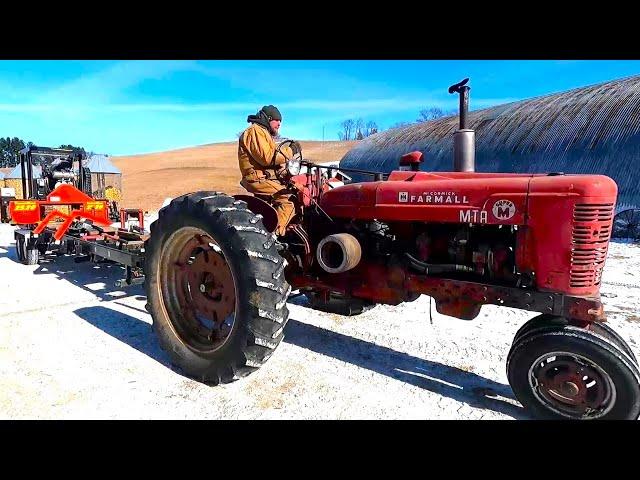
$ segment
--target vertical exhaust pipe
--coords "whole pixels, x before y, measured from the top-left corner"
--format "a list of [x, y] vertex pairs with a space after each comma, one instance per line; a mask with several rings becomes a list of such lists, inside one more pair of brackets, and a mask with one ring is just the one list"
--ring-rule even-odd
[[459, 100], [459, 128], [454, 134], [454, 161], [453, 170], [457, 172], [475, 172], [475, 131], [467, 128], [467, 123], [469, 96], [470, 87], [466, 85], [470, 78], [465, 78], [464, 80], [449, 87], [448, 92], [451, 94], [457, 93], [460, 95]]
[[28, 199], [27, 184], [27, 179], [26, 164], [25, 166], [26, 159], [25, 154], [21, 151], [17, 154], [20, 161], [21, 169], [21, 173], [22, 179], [21, 177], [22, 191], [22, 199]]
[[78, 174], [79, 182], [78, 189], [86, 194], [90, 195], [90, 192], [85, 192], [86, 179], [85, 176], [85, 171], [82, 164], [83, 160], [83, 156], [81, 152], [74, 152], [72, 155], [72, 168], [73, 170], [74, 156], [78, 163]]
[[[26, 199], [38, 199], [38, 194], [37, 181], [33, 177], [33, 160], [30, 147], [27, 151], [26, 155], [27, 177], [27, 188], [28, 192], [24, 194], [29, 196], [23, 197]], [[35, 183], [35, 188], [33, 187]]]

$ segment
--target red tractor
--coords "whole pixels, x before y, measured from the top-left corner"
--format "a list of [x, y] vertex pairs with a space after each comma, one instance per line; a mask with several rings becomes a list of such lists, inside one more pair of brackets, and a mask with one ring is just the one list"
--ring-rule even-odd
[[640, 413], [640, 372], [632, 349], [606, 324], [599, 289], [610, 237], [617, 192], [615, 181], [601, 175], [475, 173], [475, 131], [466, 128], [469, 88], [466, 79], [448, 90], [460, 94], [460, 129], [454, 133], [454, 172], [420, 172], [420, 152], [404, 155], [401, 168], [388, 174], [350, 170], [375, 176], [372, 182], [340, 184], [329, 168], [304, 161], [298, 143], [287, 140], [295, 154], [280, 173], [298, 207], [285, 236], [275, 236], [276, 214], [266, 197], [205, 191], [180, 196], [161, 210], [145, 246], [147, 308], [153, 318], [153, 328], [174, 363], [188, 375], [211, 384], [226, 383], [244, 377], [265, 363], [282, 340], [288, 317], [287, 300], [293, 288], [308, 297], [313, 307], [354, 315], [377, 303], [394, 305], [415, 300], [422, 294], [432, 296], [440, 313], [467, 320], [475, 318], [484, 304], [502, 305], [541, 313], [518, 330], [507, 358], [507, 376], [514, 393], [525, 408], [538, 418], [599, 419], [637, 419]]

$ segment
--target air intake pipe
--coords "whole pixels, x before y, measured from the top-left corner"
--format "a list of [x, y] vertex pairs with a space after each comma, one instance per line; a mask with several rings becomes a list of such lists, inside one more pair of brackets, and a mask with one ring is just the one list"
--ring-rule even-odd
[[319, 243], [316, 251], [317, 259], [321, 267], [329, 273], [340, 273], [348, 271], [357, 266], [361, 258], [361, 246], [357, 239], [353, 236], [347, 233], [340, 233], [327, 236]]
[[467, 119], [470, 87], [466, 85], [470, 78], [465, 78], [464, 80], [449, 87], [448, 91], [450, 94], [457, 93], [460, 95], [459, 110], [459, 129], [454, 134], [454, 161], [453, 170], [457, 172], [475, 172], [475, 131], [467, 128]]

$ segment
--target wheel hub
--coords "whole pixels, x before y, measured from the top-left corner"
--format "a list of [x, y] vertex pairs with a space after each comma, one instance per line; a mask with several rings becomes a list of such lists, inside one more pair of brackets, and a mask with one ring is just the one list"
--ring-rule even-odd
[[211, 351], [220, 348], [227, 340], [231, 332], [235, 317], [235, 307], [236, 299], [234, 278], [223, 252], [213, 239], [200, 230], [191, 227], [175, 232], [176, 237], [167, 242], [167, 251], [172, 252], [166, 263], [166, 293], [165, 298], [172, 315], [177, 334], [194, 349], [201, 351]]
[[553, 409], [567, 414], [583, 416], [599, 416], [605, 413], [610, 407], [614, 398], [612, 383], [609, 377], [590, 361], [577, 355], [563, 352], [556, 352], [544, 356], [537, 360], [530, 372], [532, 385], [536, 385], [535, 390], [543, 402]]
[[580, 392], [579, 388], [575, 383], [571, 382], [565, 382], [562, 388], [562, 392], [566, 395], [570, 397], [574, 397]]

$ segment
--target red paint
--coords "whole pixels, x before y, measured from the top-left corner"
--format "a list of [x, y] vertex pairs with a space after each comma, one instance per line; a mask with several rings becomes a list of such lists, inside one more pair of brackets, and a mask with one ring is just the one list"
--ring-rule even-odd
[[[62, 184], [52, 191], [45, 200], [16, 200], [10, 202], [9, 209], [13, 223], [17, 225], [37, 225], [33, 232], [39, 234], [53, 221], [59, 218], [64, 221], [57, 227], [53, 238], [60, 240], [74, 220], [83, 218], [93, 221], [96, 225], [107, 226], [111, 224], [108, 217], [108, 200], [96, 200], [69, 184]], [[45, 207], [58, 207], [51, 210], [48, 214], [44, 215]], [[68, 207], [69, 212], [63, 212], [60, 207]]]
[[120, 217], [121, 229], [124, 230], [126, 229], [126, 225], [129, 218], [136, 218], [140, 229], [144, 231], [144, 213], [142, 209], [129, 209], [121, 208], [119, 214], [120, 212]]
[[388, 222], [428, 222], [518, 225], [516, 265], [520, 272], [534, 272], [537, 289], [573, 295], [596, 295], [599, 290], [599, 279], [606, 254], [610, 236], [618, 185], [608, 177], [600, 175], [558, 175], [560, 176], [463, 172], [416, 172], [394, 171], [387, 181], [353, 184], [325, 192], [320, 201], [322, 208], [331, 216], [352, 219], [375, 219]]
[[415, 167], [424, 161], [424, 156], [422, 152], [418, 151], [414, 151], [408, 153], [401, 156], [399, 164], [401, 166], [411, 166]]

